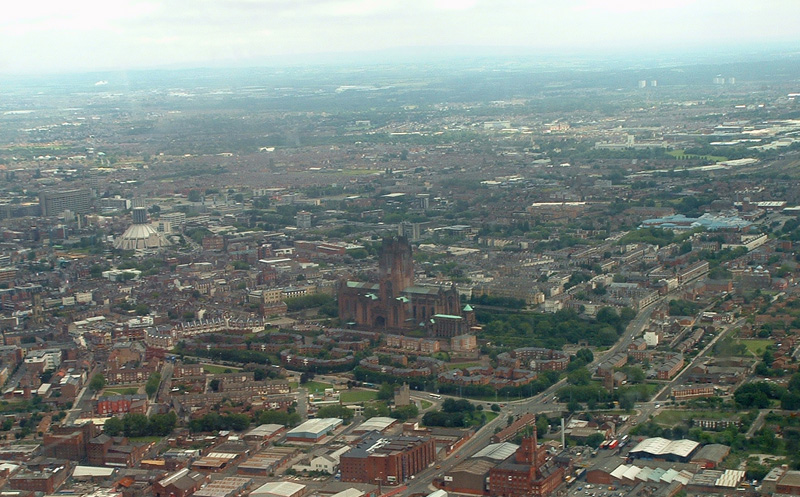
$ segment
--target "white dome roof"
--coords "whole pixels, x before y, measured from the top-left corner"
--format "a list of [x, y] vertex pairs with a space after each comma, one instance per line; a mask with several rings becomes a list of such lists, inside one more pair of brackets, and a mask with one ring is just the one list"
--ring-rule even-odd
[[114, 248], [124, 250], [133, 250], [154, 249], [164, 247], [170, 245], [169, 241], [149, 224], [133, 224], [118, 238], [114, 241]]

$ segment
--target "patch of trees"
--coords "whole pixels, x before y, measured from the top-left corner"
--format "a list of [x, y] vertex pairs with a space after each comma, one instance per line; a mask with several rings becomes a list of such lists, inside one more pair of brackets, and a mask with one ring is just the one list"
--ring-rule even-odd
[[583, 319], [574, 309], [565, 309], [553, 314], [539, 313], [510, 313], [477, 309], [476, 314], [477, 319], [484, 327], [483, 335], [497, 345], [512, 348], [528, 346], [535, 346], [556, 349], [562, 348], [564, 344], [585, 341], [594, 346], [609, 346], [615, 343], [635, 314], [633, 310], [626, 308], [618, 312], [612, 308], [601, 308], [594, 319]]
[[744, 247], [737, 247], [732, 249], [726, 248], [714, 251], [710, 250], [702, 250], [699, 255], [701, 259], [709, 262], [709, 267], [713, 269], [717, 267], [722, 263], [736, 259], [746, 254], [748, 250]]
[[702, 308], [699, 304], [692, 302], [684, 300], [669, 300], [669, 314], [672, 316], [692, 316], [696, 314]]
[[491, 296], [487, 295], [480, 295], [482, 296], [472, 298], [470, 302], [478, 305], [482, 305], [517, 309], [521, 309], [525, 307], [525, 302], [523, 299], [519, 299], [508, 297]]
[[323, 293], [316, 293], [312, 295], [304, 295], [301, 297], [293, 297], [289, 299], [286, 299], [286, 307], [289, 312], [294, 312], [315, 307], [322, 307], [336, 304], [336, 299], [331, 295]]
[[93, 376], [89, 383], [89, 387], [91, 390], [96, 392], [102, 390], [106, 384], [106, 380], [102, 374], [98, 373]]
[[155, 414], [149, 417], [139, 413], [129, 413], [121, 418], [116, 417], [112, 417], [107, 420], [104, 425], [104, 433], [110, 436], [115, 436], [124, 435], [128, 437], [157, 436], [166, 436], [170, 434], [176, 426], [177, 420], [177, 415], [172, 411], [165, 414]]
[[238, 413], [222, 415], [215, 412], [212, 412], [189, 422], [189, 429], [193, 432], [210, 432], [223, 430], [242, 431], [248, 428], [251, 422], [251, 418], [245, 414]]
[[260, 351], [252, 350], [225, 349], [215, 348], [207, 349], [203, 347], [199, 347], [191, 350], [191, 354], [204, 357], [226, 361], [242, 363], [249, 363], [270, 364], [271, 362], [268, 354]]
[[265, 410], [259, 412], [255, 417], [255, 421], [259, 424], [279, 424], [287, 427], [299, 425], [301, 421], [300, 414], [291, 410], [290, 411], [272, 410]]
[[420, 414], [415, 404], [410, 404], [407, 406], [399, 406], [394, 409], [390, 409], [388, 405], [384, 402], [375, 402], [365, 407], [363, 413], [363, 417], [367, 419], [378, 416], [391, 417], [403, 422], [409, 419], [415, 418]]
[[[422, 419], [424, 426], [457, 427], [466, 427], [475, 424], [480, 424], [481, 420], [480, 414], [476, 420], [476, 406], [466, 400], [456, 400], [447, 398], [443, 403], [441, 411], [430, 411], [424, 414]], [[481, 417], [485, 421], [485, 415]]]
[[330, 405], [320, 408], [317, 412], [316, 417], [321, 418], [337, 418], [341, 419], [346, 423], [352, 420], [354, 415], [354, 411], [342, 405]]
[[678, 235], [672, 230], [650, 227], [652, 228], [642, 228], [635, 230], [629, 232], [620, 239], [618, 245], [624, 245], [634, 243], [645, 243], [659, 246], [660, 247], [683, 240], [688, 235]]
[[734, 400], [739, 407], [743, 408], [754, 408], [761, 409], [768, 408], [773, 400], [780, 399], [787, 391], [787, 389], [772, 383], [762, 381], [747, 383], [739, 387], [734, 393]]
[[570, 362], [567, 367], [568, 373], [583, 368], [594, 360], [594, 355], [590, 349], [579, 349], [574, 356], [570, 357]]

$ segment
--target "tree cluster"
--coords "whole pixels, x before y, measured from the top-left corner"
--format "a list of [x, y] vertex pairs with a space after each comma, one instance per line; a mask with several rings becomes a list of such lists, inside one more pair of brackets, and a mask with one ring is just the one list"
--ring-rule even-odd
[[104, 433], [110, 436], [115, 436], [124, 435], [128, 437], [159, 436], [165, 436], [170, 434], [176, 426], [177, 420], [177, 415], [172, 411], [165, 414], [155, 414], [149, 417], [139, 413], [129, 413], [121, 418], [116, 417], [112, 417], [107, 420], [104, 425]]

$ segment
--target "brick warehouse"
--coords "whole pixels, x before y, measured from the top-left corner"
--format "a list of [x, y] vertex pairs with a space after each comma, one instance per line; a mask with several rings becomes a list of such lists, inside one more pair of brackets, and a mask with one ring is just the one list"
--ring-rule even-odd
[[383, 484], [395, 485], [405, 482], [413, 475], [423, 470], [436, 460], [435, 442], [429, 438], [400, 436], [401, 437], [388, 437], [373, 431], [364, 435], [353, 448], [340, 456], [341, 481], [346, 482], [375, 483], [379, 481]]

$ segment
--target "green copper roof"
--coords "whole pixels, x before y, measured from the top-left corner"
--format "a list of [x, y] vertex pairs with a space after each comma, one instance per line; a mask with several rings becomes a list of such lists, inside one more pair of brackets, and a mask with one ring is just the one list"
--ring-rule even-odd
[[464, 308], [463, 309], [464, 312], [469, 312], [473, 311], [473, 308], [469, 305], [471, 304], [466, 304]]

